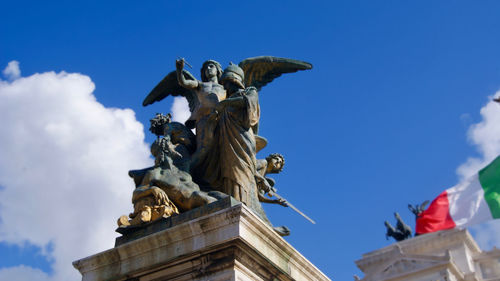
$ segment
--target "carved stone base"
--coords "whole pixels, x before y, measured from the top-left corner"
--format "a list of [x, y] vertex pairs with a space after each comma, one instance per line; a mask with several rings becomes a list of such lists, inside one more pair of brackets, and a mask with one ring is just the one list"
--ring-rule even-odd
[[365, 276], [357, 280], [370, 281], [388, 280], [395, 281], [418, 281], [439, 280], [462, 281], [500, 281], [500, 251], [496, 249], [486, 252], [482, 251], [467, 230], [452, 229], [422, 235], [396, 243], [378, 250], [364, 254], [362, 258], [355, 263], [364, 272]]
[[134, 240], [121, 239], [124, 243], [114, 248], [74, 262], [73, 265], [82, 273], [82, 280], [128, 280], [141, 281], [152, 280], [156, 281], [165, 280], [274, 280], [331, 280], [320, 271], [241, 203], [234, 204], [234, 199], [228, 198], [214, 203], [227, 205], [229, 207], [220, 209], [206, 206], [210, 212], [206, 215], [202, 209], [196, 212], [204, 215], [144, 236]]

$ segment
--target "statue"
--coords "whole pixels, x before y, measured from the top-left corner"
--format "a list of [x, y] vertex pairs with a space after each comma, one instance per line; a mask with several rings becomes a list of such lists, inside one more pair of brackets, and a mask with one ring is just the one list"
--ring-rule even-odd
[[[125, 216], [120, 217], [117, 224], [122, 227], [147, 223], [163, 217], [167, 217], [185, 211], [216, 201], [224, 196], [217, 193], [208, 193], [201, 191], [198, 185], [192, 181], [189, 171], [189, 159], [190, 151], [193, 151], [194, 136], [190, 130], [180, 123], [170, 121], [170, 115], [157, 114], [151, 121], [151, 132], [155, 133], [158, 137], [151, 147], [151, 152], [155, 159], [155, 166], [140, 170], [132, 170], [128, 173], [134, 180], [136, 187], [133, 193], [132, 201], [134, 205], [134, 212], [129, 215], [132, 220], [126, 222]], [[187, 164], [185, 158], [189, 158]]]
[[230, 195], [250, 207], [257, 201], [257, 190], [255, 181], [256, 167], [256, 143], [253, 128], [258, 122], [260, 117], [260, 109], [257, 90], [252, 87], [244, 89], [243, 80], [244, 74], [242, 69], [235, 65], [230, 65], [224, 72], [220, 80], [227, 92], [228, 98], [218, 103], [210, 118], [210, 122], [216, 123], [216, 129], [214, 134], [217, 139], [217, 143], [210, 147], [206, 160], [200, 166], [192, 168], [203, 183], [207, 183], [214, 189]]
[[[393, 237], [397, 241], [401, 241], [410, 238], [412, 235], [412, 231], [411, 227], [404, 223], [404, 222], [398, 213], [394, 213], [397, 223], [395, 228], [386, 220], [384, 223], [387, 229], [386, 236], [386, 240], [389, 237]], [[414, 214], [416, 220], [420, 216], [429, 202], [428, 199], [422, 203], [414, 206], [408, 203], [408, 209]], [[414, 235], [416, 236], [419, 234], [417, 233]]]
[[396, 227], [395, 228], [387, 221], [384, 222], [385, 225], [387, 229], [386, 235], [386, 239], [388, 239], [388, 237], [393, 237], [397, 242], [410, 238], [412, 235], [412, 229], [406, 224], [405, 224], [400, 216], [396, 211], [394, 215], [397, 221]]
[[424, 202], [419, 205], [420, 204], [417, 204], [414, 206], [410, 204], [408, 204], [408, 207], [411, 212], [415, 215], [415, 219], [419, 219], [418, 218], [425, 209], [427, 205], [429, 202], [429, 200], [425, 200]]
[[185, 97], [188, 101], [191, 114], [190, 118], [186, 122], [186, 126], [191, 129], [196, 128], [196, 124], [209, 114], [218, 102], [226, 98], [226, 94], [224, 88], [218, 83], [222, 73], [222, 69], [219, 63], [213, 60], [208, 60], [204, 62], [201, 71], [201, 81], [196, 79], [191, 73], [184, 69], [185, 59], [176, 60], [176, 70], [169, 73], [148, 95], [143, 102], [143, 107], [162, 100], [169, 95]]
[[132, 202], [134, 205], [134, 212], [129, 215], [130, 220], [125, 216], [121, 216], [118, 220], [118, 226], [135, 226], [157, 220], [162, 217], [168, 217], [174, 214], [178, 214], [179, 212], [175, 205], [169, 200], [165, 192], [159, 188], [154, 186], [145, 186], [136, 188], [133, 193]]
[[192, 156], [195, 162], [206, 153], [213, 138], [213, 129], [207, 122], [208, 117], [212, 112], [217, 104], [226, 98], [226, 93], [223, 87], [219, 82], [222, 72], [222, 68], [219, 63], [213, 60], [208, 60], [204, 62], [201, 70], [201, 81], [196, 79], [188, 71], [184, 70], [185, 59], [178, 59], [176, 62], [176, 71], [170, 72], [151, 92], [146, 98], [142, 104], [145, 106], [161, 100], [171, 94], [174, 96], [182, 95], [188, 100], [191, 115], [185, 124], [189, 129], [196, 128], [196, 139], [197, 147], [196, 154]]
[[[284, 164], [284, 158], [278, 154], [272, 154], [264, 160], [256, 158], [256, 153], [267, 144], [267, 140], [258, 135], [260, 116], [259, 91], [264, 86], [283, 74], [312, 68], [311, 64], [291, 59], [266, 56], [246, 59], [236, 65], [231, 63], [223, 72], [219, 63], [212, 60], [205, 61], [201, 69], [201, 81], [184, 69], [185, 59], [176, 59], [176, 70], [169, 73], [151, 92], [144, 100], [143, 105], [147, 106], [168, 96], [184, 96], [188, 101], [191, 115], [184, 125], [170, 120], [171, 116], [159, 114], [151, 120], [151, 131], [159, 137], [151, 146], [151, 152], [155, 159], [155, 165], [147, 169], [129, 171], [137, 186], [133, 197], [134, 211], [130, 216], [130, 221], [123, 220], [122, 226], [145, 223], [159, 217], [174, 215], [210, 203], [227, 196], [231, 196], [245, 204], [266, 223], [272, 226], [266, 216], [260, 202], [273, 203], [297, 209], [275, 193], [274, 180], [265, 176], [269, 173], [280, 173]], [[275, 231], [282, 235], [289, 235], [289, 230], [285, 227], [274, 227]], [[266, 193], [271, 196], [275, 194], [278, 199], [265, 198]], [[196, 136], [190, 131], [196, 128]]]
[[271, 173], [274, 174], [280, 173], [283, 169], [285, 162], [283, 155], [277, 153], [273, 153], [268, 156], [264, 159], [257, 159], [257, 173], [256, 178], [259, 192], [258, 194], [260, 202], [267, 203], [278, 204], [286, 207], [288, 206], [286, 200], [278, 199], [271, 199], [265, 196], [265, 194], [271, 191], [275, 192], [278, 191], [274, 188], [275, 182], [272, 178], [265, 177], [266, 175]]
[[[256, 177], [255, 175], [258, 191], [258, 198], [260, 202], [265, 203], [278, 204], [285, 207], [288, 207], [288, 202], [282, 198], [272, 199], [265, 196], [267, 194], [271, 197], [278, 190], [274, 187], [275, 181], [271, 178], [265, 176], [270, 173], [276, 174], [280, 173], [283, 169], [285, 161], [283, 156], [277, 153], [273, 153], [264, 159], [257, 159], [257, 172]], [[277, 227], [273, 227], [274, 231], [282, 236], [286, 236], [290, 235], [290, 229], [285, 226], [281, 226]], [[272, 225], [265, 214], [264, 212], [260, 217], [264, 217], [269, 225]]]
[[[197, 124], [201, 122], [210, 114], [218, 103], [226, 98], [226, 93], [223, 87], [219, 82], [222, 74], [222, 67], [217, 61], [211, 60], [205, 61], [201, 69], [201, 81], [186, 79], [182, 74], [184, 66], [184, 59], [176, 60], [176, 75], [180, 86], [192, 91], [195, 95], [195, 107], [190, 117], [187, 122], [187, 126], [196, 128], [199, 132], [199, 129], [203, 128], [203, 123]], [[190, 124], [194, 124], [196, 126], [188, 125]]]
[[[417, 204], [414, 206], [410, 204], [408, 204], [408, 207], [411, 212], [415, 215], [415, 222], [425, 210], [426, 207], [429, 202], [429, 200], [425, 200], [424, 202], [419, 205], [420, 204]], [[414, 236], [418, 236], [420, 234], [416, 232]]]

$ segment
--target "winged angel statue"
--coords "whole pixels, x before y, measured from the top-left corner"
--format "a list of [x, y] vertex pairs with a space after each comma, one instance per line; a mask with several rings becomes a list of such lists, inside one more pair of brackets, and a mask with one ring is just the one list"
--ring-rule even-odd
[[[223, 72], [221, 65], [213, 60], [206, 60], [201, 69], [201, 81], [184, 69], [185, 59], [176, 60], [176, 69], [165, 76], [143, 101], [143, 107], [171, 96], [183, 96], [188, 100], [191, 115], [185, 123], [186, 130], [195, 129], [195, 148], [189, 156], [189, 168], [184, 168], [192, 177], [192, 182], [200, 188], [196, 193], [206, 193], [203, 198], [217, 198], [229, 195], [250, 207], [262, 220], [271, 225], [265, 214], [259, 201], [259, 192], [270, 192], [275, 189], [269, 185], [269, 178], [263, 178], [262, 173], [257, 171], [256, 153], [267, 145], [267, 140], [257, 135], [260, 116], [259, 93], [264, 86], [283, 74], [311, 69], [312, 65], [306, 62], [291, 59], [268, 56], [261, 56], [243, 60], [238, 65], [230, 64]], [[274, 228], [280, 235], [286, 235], [288, 230], [284, 228]], [[169, 139], [182, 139], [171, 135]], [[286, 206], [282, 199], [278, 203]]]

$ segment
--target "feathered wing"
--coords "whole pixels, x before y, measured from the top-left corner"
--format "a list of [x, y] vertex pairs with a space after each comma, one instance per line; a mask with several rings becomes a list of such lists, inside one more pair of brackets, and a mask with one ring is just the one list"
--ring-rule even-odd
[[[170, 95], [175, 96], [184, 96], [188, 100], [190, 111], [192, 112], [198, 103], [197, 95], [194, 92], [179, 85], [177, 77], [176, 71], [172, 71], [163, 78], [148, 95], [143, 102], [143, 106], [146, 106], [161, 100]], [[191, 80], [197, 80], [192, 74], [185, 70], [183, 70], [183, 74], [186, 79]]]
[[419, 211], [423, 211], [421, 212], [425, 211], [425, 209], [427, 205], [429, 202], [429, 200], [425, 200], [421, 205], [419, 209], [421, 210]]
[[245, 76], [245, 86], [247, 87], [254, 86], [259, 92], [263, 86], [264, 86], [283, 74], [296, 72], [300, 70], [308, 70], [312, 68], [311, 64], [306, 62], [292, 59], [269, 56], [260, 56], [258, 57], [250, 58], [246, 59], [239, 63], [239, 66], [243, 69]]

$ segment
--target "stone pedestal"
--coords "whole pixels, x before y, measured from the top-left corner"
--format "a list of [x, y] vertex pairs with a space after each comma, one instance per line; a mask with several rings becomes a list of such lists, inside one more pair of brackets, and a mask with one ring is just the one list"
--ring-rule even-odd
[[355, 263], [365, 274], [363, 281], [377, 281], [381, 280], [404, 281], [422, 281], [437, 280], [460, 281], [500, 281], [500, 251], [496, 249], [485, 252], [481, 250], [467, 230], [452, 229], [418, 236], [407, 240], [402, 241], [378, 250], [364, 254], [362, 258]]
[[231, 198], [228, 198], [169, 219], [171, 221], [161, 221], [139, 230], [132, 230], [117, 239], [117, 247], [74, 262], [73, 265], [82, 273], [82, 280], [132, 280], [136, 281], [156, 280], [208, 280], [212, 281], [227, 280], [331, 280], [320, 271], [255, 215], [245, 206]]

